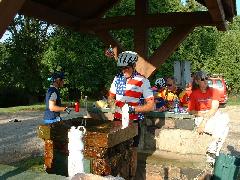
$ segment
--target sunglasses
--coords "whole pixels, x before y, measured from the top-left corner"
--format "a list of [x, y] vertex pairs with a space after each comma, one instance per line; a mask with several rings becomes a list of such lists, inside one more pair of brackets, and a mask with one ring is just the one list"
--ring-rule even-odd
[[171, 84], [165, 84], [170, 87], [173, 85]]
[[209, 79], [206, 77], [204, 78], [199, 79], [199, 80], [204, 81]]
[[124, 66], [126, 67], [121, 67], [120, 70], [127, 70], [132, 67], [130, 66]]

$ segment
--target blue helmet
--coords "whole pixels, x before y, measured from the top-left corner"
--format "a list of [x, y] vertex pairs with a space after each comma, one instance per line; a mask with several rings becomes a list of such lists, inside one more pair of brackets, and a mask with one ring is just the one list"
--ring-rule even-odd
[[50, 76], [52, 77], [48, 78], [49, 81], [54, 82], [59, 78], [62, 80], [63, 78], [64, 80], [64, 72], [55, 72]]

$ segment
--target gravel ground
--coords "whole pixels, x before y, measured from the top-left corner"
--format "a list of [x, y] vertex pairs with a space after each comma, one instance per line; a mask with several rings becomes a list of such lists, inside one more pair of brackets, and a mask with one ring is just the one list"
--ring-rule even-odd
[[[25, 112], [12, 113], [4, 114], [0, 114], [0, 164], [9, 164], [18, 161], [27, 157], [35, 156], [39, 156], [43, 155], [44, 145], [43, 140], [37, 137], [37, 127], [41, 124], [43, 124], [43, 113], [45, 112], [39, 111], [28, 111], [30, 112], [25, 111]], [[77, 114], [72, 111], [70, 115], [63, 113], [62, 114], [63, 119], [71, 117], [79, 116], [82, 112]]]
[[[38, 125], [42, 123], [43, 112], [38, 111], [36, 112], [26, 112], [6, 114], [0, 115], [0, 163], [10, 163], [27, 157], [32, 156], [42, 155], [43, 151], [43, 141], [37, 137], [36, 132]], [[17, 120], [19, 122], [13, 122]]]
[[230, 128], [229, 131], [228, 137], [227, 137], [223, 147], [222, 151], [229, 154], [240, 156], [240, 106], [228, 106], [225, 108], [220, 109], [224, 112], [228, 113], [230, 119], [229, 128]]
[[[38, 125], [42, 124], [43, 112], [41, 111], [35, 111], [33, 112], [23, 112], [7, 114], [0, 114], [0, 163], [4, 164], [8, 164], [22, 159], [27, 157], [34, 156], [38, 156], [43, 155], [43, 149], [44, 145], [42, 140], [38, 138], [36, 133]], [[228, 113], [231, 119], [230, 124], [230, 131], [223, 148], [223, 151], [229, 153], [236, 155], [240, 155], [240, 109], [239, 111], [240, 106], [228, 106], [221, 110]], [[62, 114], [63, 118], [66, 118], [78, 116], [83, 112], [77, 114], [72, 111], [70, 115]]]

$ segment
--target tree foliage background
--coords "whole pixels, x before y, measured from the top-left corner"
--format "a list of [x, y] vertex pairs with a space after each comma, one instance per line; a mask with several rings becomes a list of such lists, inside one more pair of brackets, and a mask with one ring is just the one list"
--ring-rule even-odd
[[[11, 35], [7, 40], [0, 44], [0, 106], [10, 106], [22, 104], [26, 104], [43, 101], [46, 90], [50, 84], [47, 79], [53, 71], [61, 67], [66, 73], [66, 85], [62, 92], [63, 99], [68, 100], [72, 100], [79, 99], [81, 95], [87, 95], [93, 98], [99, 98], [106, 93], [117, 70], [115, 61], [104, 56], [104, 49], [107, 48], [96, 36], [78, 33], [73, 31], [49, 24], [45, 22], [30, 18], [21, 15], [17, 15], [8, 30]], [[154, 82], [154, 78], [173, 75], [173, 62], [187, 60], [191, 62], [191, 68], [192, 72], [201, 69], [213, 74], [214, 73], [222, 74], [227, 82], [231, 93], [239, 93], [240, 89], [240, 18], [238, 15], [230, 25], [229, 31], [225, 32], [219, 32], [215, 27], [197, 27], [159, 69], [154, 75], [152, 79]], [[180, 0], [149, 0], [149, 12], [153, 13], [183, 11], [183, 12], [204, 10], [205, 9], [193, 0], [188, 0], [186, 5], [183, 5]], [[148, 54], [151, 55], [158, 46], [166, 39], [168, 35], [174, 29], [168, 28], [153, 28], [149, 30], [149, 50]], [[123, 0], [104, 16], [109, 17], [119, 15], [132, 15], [134, 12], [134, 0]], [[129, 29], [111, 32], [116, 39], [121, 42], [126, 50], [133, 50], [133, 31]]]

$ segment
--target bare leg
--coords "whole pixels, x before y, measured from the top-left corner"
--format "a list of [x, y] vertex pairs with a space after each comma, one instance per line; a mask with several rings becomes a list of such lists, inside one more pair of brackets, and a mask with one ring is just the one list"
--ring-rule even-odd
[[132, 147], [133, 151], [131, 159], [130, 174], [130, 180], [132, 178], [133, 180], [136, 174], [137, 166], [137, 147]]

